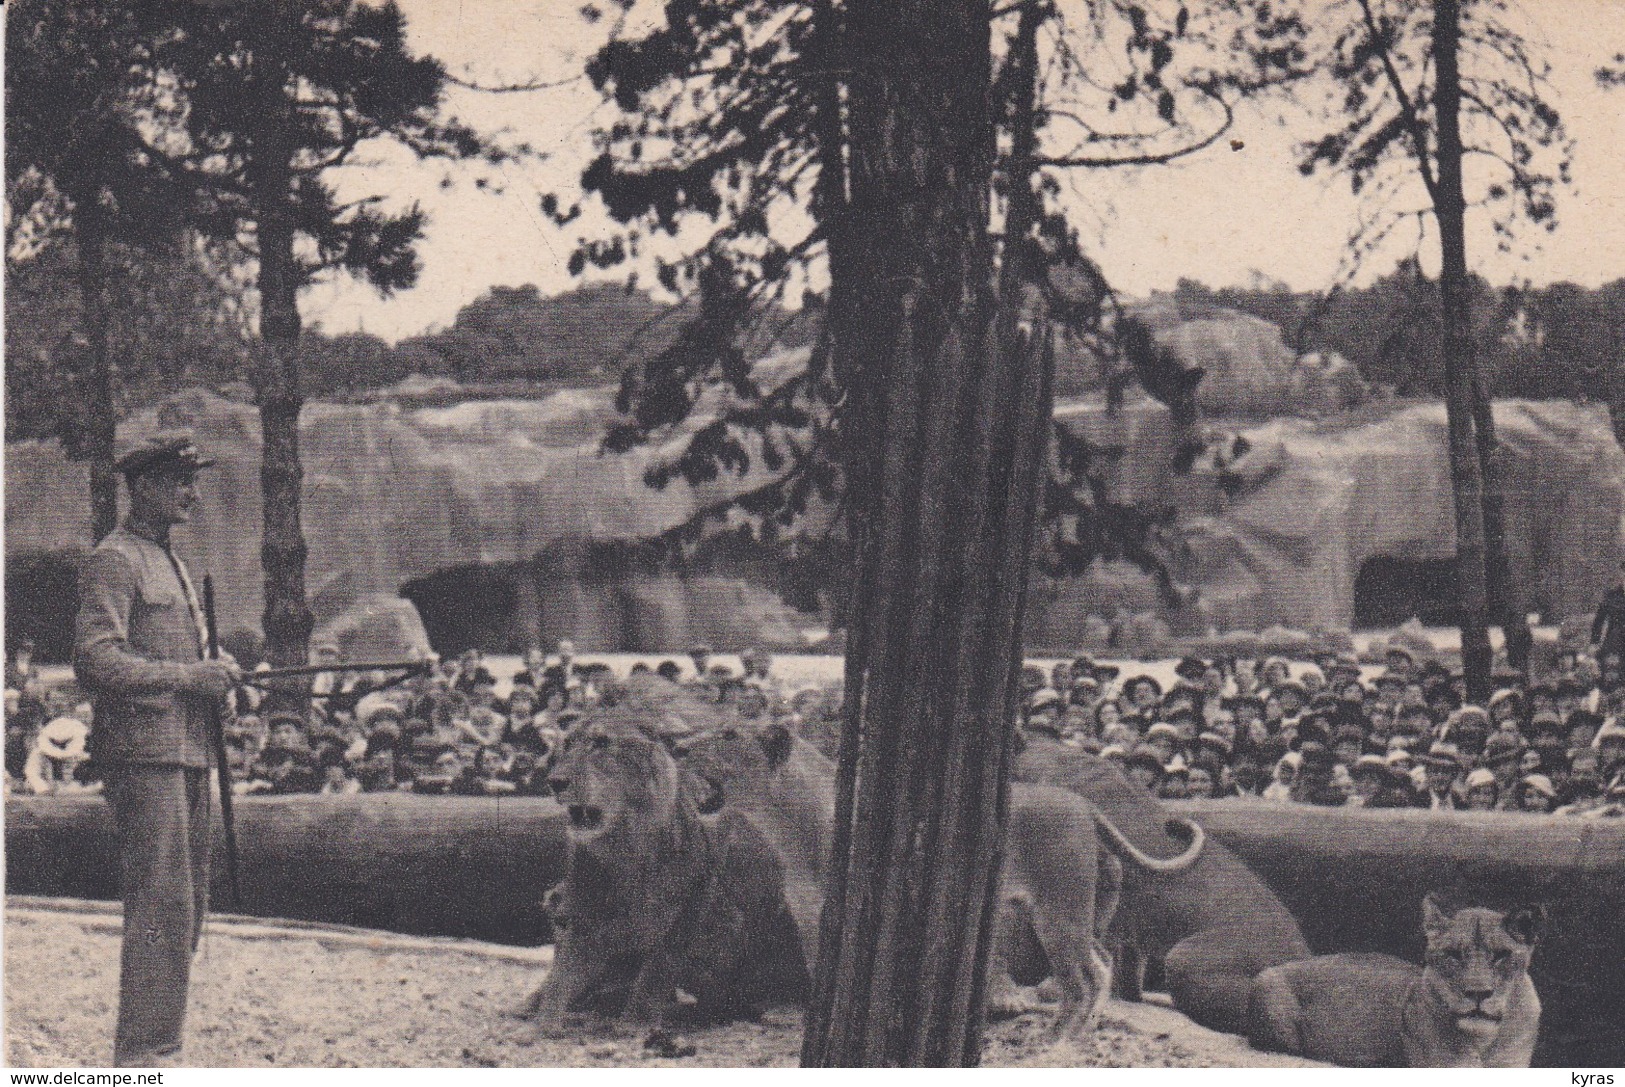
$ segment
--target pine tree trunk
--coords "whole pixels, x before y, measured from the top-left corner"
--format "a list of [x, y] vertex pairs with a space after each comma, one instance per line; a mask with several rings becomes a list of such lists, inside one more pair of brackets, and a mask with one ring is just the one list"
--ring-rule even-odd
[[1463, 665], [1469, 701], [1481, 704], [1488, 698], [1493, 657], [1488, 636], [1488, 569], [1486, 561], [1483, 474], [1475, 422], [1478, 385], [1471, 327], [1469, 284], [1465, 250], [1465, 206], [1462, 183], [1462, 144], [1459, 123], [1461, 92], [1458, 59], [1460, 36], [1458, 0], [1434, 0], [1433, 52], [1437, 70], [1435, 102], [1438, 129], [1436, 213], [1440, 229], [1442, 331], [1451, 472], [1456, 506], [1457, 556]]
[[74, 227], [78, 258], [78, 273], [86, 346], [81, 360], [83, 369], [79, 375], [83, 431], [80, 437], [89, 465], [89, 486], [93, 542], [98, 542], [116, 527], [118, 519], [118, 478], [115, 465], [116, 419], [112, 369], [109, 348], [109, 318], [106, 285], [106, 234], [96, 196], [93, 192], [75, 200]]
[[863, 427], [849, 435], [863, 480], [848, 498], [856, 546], [856, 603], [847, 651], [847, 696], [837, 788], [836, 839], [802, 1059], [809, 1066], [932, 1066], [974, 1064], [979, 1057], [987, 956], [996, 893], [1020, 657], [1020, 629], [1036, 519], [1039, 472], [1048, 437], [1048, 339], [998, 307], [988, 231], [994, 143], [988, 92], [991, 60], [988, 5], [974, 0], [868, 0], [848, 7], [851, 226], [865, 238], [856, 289], [885, 339], [855, 375]]
[[1493, 416], [1493, 402], [1479, 373], [1474, 402], [1475, 435], [1484, 487], [1484, 520], [1488, 594], [1492, 613], [1503, 632], [1508, 661], [1512, 669], [1527, 676], [1533, 640], [1522, 595], [1513, 581], [1506, 542], [1504, 471], [1497, 456], [1498, 444]]
[[288, 209], [289, 177], [286, 157], [279, 159], [274, 149], [267, 149], [254, 178], [259, 205], [258, 226], [261, 353], [256, 375], [263, 441], [261, 476], [263, 508], [262, 564], [265, 581], [264, 631], [268, 659], [280, 667], [307, 663], [308, 640], [315, 621], [306, 601], [304, 573], [307, 549], [302, 529], [302, 473], [298, 427], [303, 401], [299, 360], [300, 316], [297, 306], [298, 276], [293, 248], [294, 232]]
[[1487, 586], [1491, 616], [1502, 629], [1509, 666], [1527, 678], [1533, 637], [1528, 621], [1524, 595], [1513, 581], [1507, 547], [1505, 512], [1505, 476], [1493, 413], [1493, 398], [1483, 369], [1475, 367], [1474, 421], [1476, 442], [1484, 488], [1484, 514]]

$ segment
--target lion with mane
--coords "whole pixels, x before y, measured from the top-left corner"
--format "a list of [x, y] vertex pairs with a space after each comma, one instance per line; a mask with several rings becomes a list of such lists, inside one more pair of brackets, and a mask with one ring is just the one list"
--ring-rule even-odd
[[569, 817], [566, 877], [546, 898], [558, 929], [554, 964], [525, 1012], [557, 1030], [570, 1024], [572, 1015], [595, 1014], [642, 1025], [667, 1021], [678, 1007], [678, 987], [696, 999], [695, 1015], [718, 1019], [751, 1014], [770, 1001], [799, 997], [807, 984], [784, 894], [781, 866], [761, 836], [743, 818], [701, 818], [698, 782], [679, 768], [666, 745], [705, 724], [711, 709], [660, 679], [631, 684], [615, 705], [594, 709], [568, 733], [548, 774], [554, 795]]

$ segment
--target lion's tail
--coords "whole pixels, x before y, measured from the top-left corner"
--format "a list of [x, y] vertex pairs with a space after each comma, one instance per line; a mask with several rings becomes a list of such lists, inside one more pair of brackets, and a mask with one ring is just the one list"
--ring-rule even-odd
[[1190, 868], [1199, 858], [1205, 845], [1205, 833], [1199, 824], [1191, 820], [1177, 817], [1169, 819], [1166, 825], [1169, 829], [1180, 826], [1188, 837], [1188, 845], [1180, 855], [1165, 859], [1152, 856], [1143, 851], [1126, 837], [1098, 808], [1095, 813], [1096, 824], [1104, 834], [1106, 843], [1112, 852], [1151, 872], [1160, 873], [1178, 873]]

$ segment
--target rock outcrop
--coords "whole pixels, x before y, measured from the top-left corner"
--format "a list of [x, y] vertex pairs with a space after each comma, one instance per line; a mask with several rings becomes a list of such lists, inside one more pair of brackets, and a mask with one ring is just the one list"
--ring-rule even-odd
[[[394, 404], [310, 403], [301, 419], [308, 594], [320, 626], [380, 594], [397, 597], [408, 583], [451, 569], [529, 563], [535, 575], [511, 586], [514, 598], [472, 602], [478, 607], [509, 609], [523, 639], [544, 642], [571, 635], [584, 650], [660, 650], [707, 640], [725, 650], [758, 643], [787, 647], [801, 646], [800, 628], [816, 624], [737, 578], [641, 572], [607, 580], [581, 568], [592, 543], [647, 540], [685, 521], [700, 507], [754, 482], [729, 476], [695, 489], [679, 480], [658, 491], [643, 484], [644, 469], [672, 451], [658, 446], [622, 455], [599, 455], [598, 444], [614, 414], [611, 389], [566, 390], [543, 399], [472, 402], [406, 411]], [[197, 574], [214, 572], [222, 631], [258, 628], [264, 600], [258, 553], [262, 515], [259, 480], [261, 438], [253, 406], [192, 389], [128, 420], [120, 440], [133, 440], [160, 428], [189, 427], [218, 466], [199, 474], [200, 503], [191, 524], [177, 534], [177, 546]], [[6, 552], [83, 552], [89, 537], [86, 468], [67, 460], [57, 445], [25, 441], [6, 448]], [[391, 637], [412, 642], [409, 630]]]
[[[1175, 574], [1199, 592], [1200, 627], [1263, 629], [1273, 624], [1346, 630], [1355, 622], [1355, 584], [1368, 561], [1387, 558], [1411, 564], [1454, 557], [1454, 496], [1448, 468], [1444, 406], [1437, 404], [1397, 405], [1388, 412], [1310, 420], [1283, 418], [1227, 431], [1223, 446], [1233, 449], [1239, 436], [1245, 452], [1221, 462], [1203, 457], [1186, 476], [1170, 471], [1168, 413], [1157, 404], [1138, 403], [1114, 417], [1092, 400], [1059, 406], [1057, 419], [1098, 445], [1122, 447], [1113, 486], [1120, 500], [1177, 508], [1189, 556]], [[1609, 583], [1622, 546], [1621, 520], [1625, 513], [1625, 455], [1615, 440], [1605, 407], [1557, 401], [1503, 401], [1494, 406], [1505, 478], [1509, 561], [1524, 604], [1554, 620], [1589, 611]], [[1112, 610], [1064, 588], [1036, 594], [1028, 643], [1061, 646], [1084, 614]]]
[[[686, 573], [593, 565], [594, 545], [647, 540], [685, 521], [699, 508], [760, 481], [726, 476], [696, 489], [679, 480], [659, 491], [643, 484], [644, 469], [673, 452], [672, 445], [601, 456], [598, 443], [614, 416], [611, 389], [566, 390], [540, 400], [487, 400], [413, 409], [384, 398], [365, 404], [312, 403], [302, 418], [309, 593], [320, 624], [382, 595], [409, 595], [437, 629], [432, 613], [461, 612], [471, 625], [496, 608], [509, 645], [573, 636], [584, 650], [671, 651], [700, 640], [726, 650], [754, 643], [797, 648], [816, 619], [783, 606], [760, 578], [729, 568]], [[1294, 359], [1272, 325], [1236, 313], [1154, 323], [1157, 337], [1207, 373], [1197, 395], [1216, 440], [1188, 473], [1172, 472], [1175, 436], [1165, 408], [1141, 395], [1110, 415], [1098, 395], [1060, 402], [1055, 418], [1099, 447], [1119, 450], [1108, 477], [1117, 501], [1176, 509], [1190, 551], [1173, 573], [1196, 593], [1195, 611], [1167, 616], [1182, 633], [1272, 626], [1348, 628], [1356, 618], [1356, 586], [1368, 561], [1437, 562], [1454, 554], [1453, 502], [1446, 455], [1444, 410], [1439, 404], [1375, 404], [1342, 360]], [[1525, 604], [1554, 620], [1588, 611], [1606, 586], [1621, 550], [1625, 460], [1602, 406], [1553, 402], [1502, 402], [1495, 406], [1506, 476], [1510, 559]], [[194, 389], [130, 419], [121, 436], [131, 439], [163, 426], [189, 426], [220, 465], [200, 477], [201, 507], [179, 540], [196, 570], [215, 572], [224, 630], [259, 627], [260, 430], [253, 406]], [[85, 470], [54, 446], [21, 442], [6, 448], [7, 554], [82, 550], [89, 536]], [[1079, 578], [1034, 582], [1027, 644], [1058, 649], [1096, 643], [1118, 609], [1150, 619], [1160, 596], [1141, 574], [1098, 570]], [[806, 362], [805, 349], [762, 361], [755, 376], [771, 384]]]

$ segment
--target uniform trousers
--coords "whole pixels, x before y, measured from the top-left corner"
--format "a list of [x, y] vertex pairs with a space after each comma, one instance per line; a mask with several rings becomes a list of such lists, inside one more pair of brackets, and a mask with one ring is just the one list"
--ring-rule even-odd
[[165, 765], [121, 764], [105, 768], [105, 795], [112, 809], [119, 845], [124, 916], [114, 1065], [119, 1067], [175, 1064], [181, 1049], [191, 961], [199, 941], [208, 902], [210, 833], [208, 770]]

